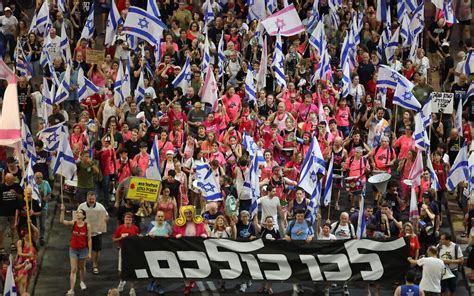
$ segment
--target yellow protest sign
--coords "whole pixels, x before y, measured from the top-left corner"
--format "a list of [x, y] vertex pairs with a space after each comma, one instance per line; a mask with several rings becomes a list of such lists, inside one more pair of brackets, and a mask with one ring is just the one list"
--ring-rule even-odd
[[139, 200], [143, 198], [144, 201], [156, 202], [158, 195], [161, 181], [157, 180], [153, 180], [142, 178], [135, 177], [130, 180], [130, 185], [129, 185], [127, 198], [132, 199]]

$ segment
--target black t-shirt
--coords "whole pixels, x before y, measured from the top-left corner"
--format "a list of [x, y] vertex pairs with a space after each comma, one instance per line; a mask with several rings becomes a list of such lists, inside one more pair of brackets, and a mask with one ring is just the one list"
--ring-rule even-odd
[[450, 82], [454, 81], [454, 77], [453, 73], [449, 74], [449, 69], [454, 68], [454, 60], [452, 56], [451, 55], [447, 55], [449, 56], [446, 56], [442, 64], [441, 71], [441, 82], [445, 82], [446, 81]]
[[367, 64], [361, 63], [359, 67], [357, 72], [359, 76], [360, 80], [360, 83], [365, 86], [366, 86], [368, 82], [372, 79], [372, 75], [374, 74], [375, 70], [375, 68], [373, 64], [369, 61], [369, 63]]
[[37, 158], [37, 159], [33, 167], [33, 171], [34, 173], [39, 172], [41, 172], [44, 180], [49, 180], [49, 169], [50, 155], [48, 151], [42, 150], [43, 151], [36, 152]]
[[125, 147], [128, 153], [128, 157], [129, 159], [133, 159], [140, 151], [140, 143], [139, 141], [135, 141], [135, 142], [130, 139], [124, 143], [124, 147]]
[[13, 183], [12, 185], [0, 184], [0, 216], [15, 216], [15, 213], [20, 203], [19, 197], [23, 195], [23, 190], [18, 183]]
[[33, 102], [30, 95], [28, 93], [29, 88], [28, 86], [24, 87], [17, 86], [18, 95], [19, 111], [31, 116], [33, 109]]
[[211, 230], [213, 230], [216, 218], [219, 216], [223, 216], [224, 214], [218, 211], [217, 212], [213, 214], [208, 211], [207, 211], [202, 214], [203, 219], [206, 220], [207, 223]]
[[466, 94], [469, 87], [470, 86], [466, 83], [463, 85], [462, 86], [456, 83], [452, 85], [451, 92], [454, 93], [454, 108], [457, 109], [458, 105], [460, 100], [463, 99]]
[[[448, 31], [449, 30], [445, 27], [439, 27], [436, 22], [434, 22], [430, 25], [429, 30], [429, 31], [433, 37], [434, 38], [438, 37], [438, 39], [441, 43], [442, 41], [442, 40], [446, 38]], [[439, 47], [429, 38], [429, 48], [430, 52], [436, 52], [436, 51]]]
[[[21, 229], [21, 226], [26, 224], [27, 220], [26, 203], [24, 199], [22, 199], [22, 200], [18, 202], [18, 208], [20, 212], [19, 220], [18, 224]], [[31, 200], [33, 201], [29, 203], [30, 211], [31, 209], [35, 213], [41, 212], [41, 207], [38, 200]], [[36, 226], [37, 226], [37, 219], [31, 219], [32, 223]]]
[[179, 189], [181, 183], [178, 181], [174, 179], [171, 181], [170, 181], [167, 179], [166, 179], [162, 181], [162, 188], [168, 187], [170, 190], [170, 196], [174, 197], [176, 200], [180, 200], [180, 196]]
[[237, 238], [241, 239], [245, 239], [249, 240], [251, 236], [256, 236], [256, 232], [254, 227], [252, 223], [248, 222], [250, 223], [248, 225], [244, 225], [239, 219], [239, 221], [236, 225], [237, 231]]
[[[181, 99], [181, 104], [183, 111], [184, 109], [186, 113], [187, 112], [193, 109], [194, 103], [199, 102], [200, 102], [200, 98], [196, 95], [195, 95], [190, 98], [187, 96], [183, 96]], [[183, 90], [184, 93], [187, 90]]]
[[450, 140], [452, 139], [448, 138], [448, 149], [447, 153], [449, 157], [450, 166], [451, 165], [453, 165], [456, 158], [464, 142], [464, 139], [461, 137], [457, 137], [459, 138], [455, 140]]
[[260, 237], [265, 240], [269, 240], [273, 239], [277, 240], [281, 238], [280, 232], [274, 228], [271, 230], [266, 229], [268, 228], [262, 228], [261, 232], [260, 233]]

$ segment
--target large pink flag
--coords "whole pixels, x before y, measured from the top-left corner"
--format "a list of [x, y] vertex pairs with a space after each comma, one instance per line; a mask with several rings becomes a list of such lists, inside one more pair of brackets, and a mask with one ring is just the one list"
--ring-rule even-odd
[[6, 80], [10, 83], [12, 83], [16, 81], [16, 77], [13, 71], [7, 66], [3, 60], [3, 59], [0, 58], [0, 79], [2, 80]]
[[211, 66], [207, 67], [207, 71], [203, 87], [201, 94], [201, 101], [205, 103], [208, 103], [212, 105], [212, 110], [214, 113], [217, 109], [218, 93], [218, 88], [216, 79]]
[[17, 91], [17, 86], [15, 82], [13, 83], [9, 83], [5, 92], [2, 109], [2, 115], [0, 119], [0, 145], [13, 147], [21, 141], [21, 131], [19, 109]]
[[412, 186], [413, 188], [421, 185], [421, 177], [424, 171], [423, 165], [422, 152], [423, 151], [419, 150], [417, 156], [413, 165], [410, 171], [408, 178], [412, 180]]
[[304, 31], [305, 29], [297, 12], [293, 5], [290, 5], [264, 19], [261, 23], [265, 28], [270, 36], [276, 36], [279, 32], [281, 36], [289, 37], [300, 33]]

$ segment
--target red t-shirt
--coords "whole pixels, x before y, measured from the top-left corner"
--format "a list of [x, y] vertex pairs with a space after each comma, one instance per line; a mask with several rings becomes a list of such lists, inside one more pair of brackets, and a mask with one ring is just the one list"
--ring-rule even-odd
[[[127, 234], [127, 236], [138, 236], [140, 232], [138, 227], [136, 225], [132, 224], [128, 227], [124, 224], [120, 225], [120, 227], [119, 225], [114, 233], [113, 238], [118, 238], [122, 236], [122, 234]], [[119, 247], [122, 248], [122, 243], [123, 242], [119, 241]]]
[[78, 250], [83, 249], [88, 247], [87, 222], [82, 225], [84, 226], [79, 227], [76, 222], [75, 222], [73, 226], [71, 239], [70, 242], [70, 248]]

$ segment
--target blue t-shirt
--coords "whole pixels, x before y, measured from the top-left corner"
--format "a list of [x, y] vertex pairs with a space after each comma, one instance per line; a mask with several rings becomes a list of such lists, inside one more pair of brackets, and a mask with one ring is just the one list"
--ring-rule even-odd
[[403, 296], [419, 296], [419, 286], [417, 285], [402, 285], [401, 288], [400, 295]]
[[291, 240], [305, 240], [309, 237], [307, 236], [313, 235], [313, 231], [312, 227], [309, 226], [307, 221], [306, 220], [302, 223], [297, 223], [296, 220], [292, 222], [291, 223], [288, 228], [286, 234], [290, 236]]

